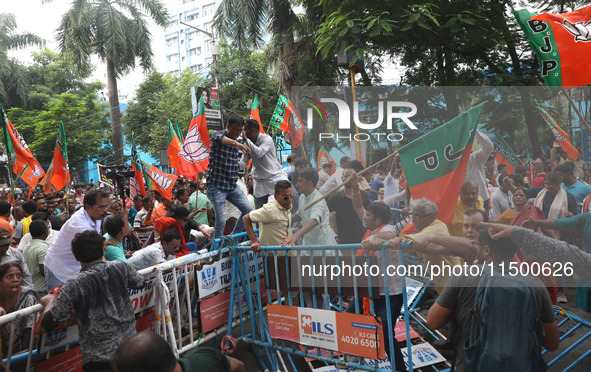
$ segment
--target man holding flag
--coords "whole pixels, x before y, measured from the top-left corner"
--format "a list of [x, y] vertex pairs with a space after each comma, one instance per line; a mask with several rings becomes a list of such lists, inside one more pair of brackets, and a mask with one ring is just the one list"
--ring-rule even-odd
[[252, 172], [254, 187], [255, 209], [259, 209], [267, 202], [270, 195], [274, 193], [275, 184], [280, 180], [287, 180], [287, 176], [282, 170], [282, 168], [275, 155], [275, 145], [271, 136], [260, 132], [260, 125], [255, 119], [247, 119], [243, 136], [243, 138], [250, 151], [249, 153], [244, 152], [240, 163], [246, 169], [250, 159], [252, 162]]
[[210, 134], [210, 145], [209, 162], [206, 175], [207, 179], [207, 196], [213, 205], [215, 216], [215, 238], [222, 236], [226, 220], [226, 214], [225, 203], [227, 199], [240, 210], [241, 214], [235, 227], [235, 231], [240, 232], [243, 228], [242, 217], [253, 209], [252, 208], [245, 194], [237, 185], [240, 156], [239, 150], [245, 153], [250, 153], [251, 149], [242, 143], [238, 138], [242, 132], [244, 127], [244, 119], [237, 115], [231, 115], [228, 120], [227, 128], [223, 131], [215, 131]]

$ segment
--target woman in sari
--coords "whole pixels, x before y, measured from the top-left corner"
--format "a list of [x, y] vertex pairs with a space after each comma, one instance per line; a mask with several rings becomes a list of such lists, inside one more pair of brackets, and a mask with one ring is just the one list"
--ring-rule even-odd
[[[527, 205], [528, 200], [524, 188], [520, 187], [513, 192], [513, 200], [514, 208], [503, 212], [496, 221], [506, 223], [515, 226], [521, 226], [523, 222], [530, 220], [546, 220], [545, 215], [541, 209], [533, 205]], [[556, 280], [554, 276], [544, 276], [540, 274], [538, 277], [544, 284], [548, 291], [553, 304], [556, 306], [558, 290]], [[537, 261], [530, 260], [524, 257], [519, 248], [516, 253], [517, 258], [521, 263], [527, 265]], [[543, 233], [537, 226], [531, 229], [539, 233]]]
[[[38, 303], [35, 293], [32, 288], [22, 287], [22, 268], [15, 262], [13, 261], [0, 265], [0, 315], [11, 313], [34, 305]], [[0, 329], [2, 345], [2, 355], [6, 356], [9, 348], [10, 332], [14, 324], [14, 341], [12, 349], [13, 354], [28, 348], [30, 339], [35, 321], [35, 314], [18, 318], [6, 324]]]

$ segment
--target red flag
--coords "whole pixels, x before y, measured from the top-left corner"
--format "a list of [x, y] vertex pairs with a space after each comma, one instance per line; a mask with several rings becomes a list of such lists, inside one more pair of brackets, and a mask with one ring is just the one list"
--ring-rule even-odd
[[291, 143], [294, 148], [299, 147], [303, 139], [305, 131], [305, 127], [299, 115], [294, 106], [290, 102], [288, 106], [289, 110], [295, 114], [292, 118], [293, 120], [293, 125], [290, 126]]
[[15, 150], [16, 158], [13, 172], [18, 175], [21, 174], [27, 164], [31, 167], [35, 167], [36, 160], [35, 160], [34, 156], [28, 147], [28, 146], [17, 130], [14, 127], [8, 118], [6, 116], [6, 127]]
[[191, 122], [186, 136], [185, 141], [179, 154], [178, 163], [175, 174], [179, 175], [183, 175], [189, 178], [196, 179], [199, 173], [206, 170], [209, 162], [210, 140], [207, 128], [206, 120], [205, 116], [203, 98], [200, 98], [198, 112]]
[[53, 169], [53, 159], [52, 161], [48, 169], [48, 170], [40, 181], [40, 184], [43, 185], [45, 194], [51, 194], [52, 192], [52, 186], [51, 182], [50, 182]]
[[158, 168], [153, 165], [148, 171], [148, 173], [153, 182], [153, 189], [159, 192], [164, 198], [168, 199], [172, 199], [172, 190], [173, 192], [175, 181], [179, 178], [175, 175], [165, 173]]

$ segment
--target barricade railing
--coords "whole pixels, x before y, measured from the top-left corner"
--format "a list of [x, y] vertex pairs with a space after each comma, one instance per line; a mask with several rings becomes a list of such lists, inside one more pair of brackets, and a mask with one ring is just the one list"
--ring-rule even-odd
[[[327, 267], [327, 252], [332, 251], [338, 252], [330, 262], [338, 265], [348, 256], [353, 265], [378, 265], [370, 256], [355, 256], [356, 252], [361, 248], [361, 244], [345, 244], [334, 246], [261, 247], [261, 255], [264, 259], [264, 275], [267, 293], [266, 297], [262, 296], [259, 290], [252, 290], [262, 288], [259, 274], [247, 280], [249, 269], [244, 266], [244, 256], [250, 253], [250, 246], [241, 246], [234, 248], [231, 296], [238, 301], [238, 309], [242, 309], [242, 301], [245, 301], [249, 317], [250, 332], [244, 332], [246, 319], [240, 318], [240, 327], [241, 333], [239, 339], [263, 348], [268, 364], [256, 355], [263, 369], [275, 370], [285, 369], [285, 363], [279, 352], [285, 352], [292, 367], [296, 370], [291, 355], [301, 356], [332, 364], [342, 364], [362, 370], [373, 371], [390, 371], [390, 367], [375, 359], [370, 359], [367, 364], [361, 357], [358, 363], [337, 358], [333, 349], [321, 353], [321, 347], [317, 347], [315, 352], [307, 345], [301, 351], [282, 340], [271, 337], [268, 322], [263, 313], [264, 302], [294, 306], [297, 299], [300, 307], [318, 309], [344, 311], [345, 288], [339, 275], [335, 288], [330, 289], [327, 274], [317, 279], [311, 274], [309, 291], [304, 291], [302, 267], [303, 260], [314, 268], [315, 261], [323, 267]], [[379, 287], [380, 283], [379, 279], [368, 275], [365, 283], [359, 283], [357, 277], [353, 276], [353, 293], [350, 294], [353, 299], [348, 305], [355, 307], [355, 313], [361, 313], [360, 298], [369, 296], [369, 314], [375, 314], [373, 297], [380, 297]], [[390, 296], [385, 295], [386, 320], [389, 327], [383, 329], [384, 337], [389, 340], [387, 353], [390, 357], [391, 369], [395, 370], [394, 349], [395, 336], [390, 303]], [[412, 344], [409, 324], [410, 314], [405, 282], [405, 277], [401, 276], [402, 281], [403, 309], [401, 313], [404, 317], [406, 334], [406, 345], [410, 348]], [[381, 269], [384, 274], [388, 265], [404, 265], [404, 260], [400, 249], [399, 262], [382, 260]], [[383, 292], [388, 295], [390, 285], [388, 280], [383, 280]], [[409, 371], [413, 371], [412, 360], [412, 352], [408, 352]], [[382, 257], [386, 257], [386, 250], [390, 247], [384, 246], [381, 250]], [[229, 320], [233, 320], [233, 307], [230, 307]], [[254, 293], [254, 296], [242, 297], [241, 293]], [[274, 302], [272, 290], [276, 291], [277, 295]], [[295, 267], [299, 272], [289, 273]], [[295, 284], [291, 278], [297, 278]], [[330, 295], [335, 295], [333, 300]]]
[[[207, 335], [198, 340], [194, 338], [195, 326], [193, 321], [194, 315], [191, 305], [198, 296], [194, 283], [194, 277], [196, 269], [213, 262], [229, 252], [227, 245], [232, 243], [233, 239], [245, 238], [246, 234], [242, 233], [227, 237], [215, 239], [212, 244], [217, 250], [210, 252], [204, 250], [176, 259], [138, 271], [146, 278], [146, 283], [141, 290], [130, 290], [130, 296], [138, 322], [142, 317], [153, 319], [153, 325], [148, 321], [145, 329], [151, 329], [160, 334], [167, 337], [177, 356], [197, 344], [215, 336], [215, 332], [219, 333], [225, 331], [227, 327], [226, 320]], [[12, 365], [23, 365], [26, 361], [25, 370], [29, 371], [42, 359], [42, 355], [47, 354], [47, 358], [58, 352], [71, 349], [77, 345], [77, 338], [59, 346], [52, 347], [46, 352], [41, 352], [38, 346], [41, 337], [32, 333], [29, 342], [28, 348], [21, 347], [22, 350], [14, 351], [13, 346], [15, 342], [15, 320], [31, 316], [35, 325], [44, 308], [40, 303], [30, 307], [10, 313], [0, 317], [0, 328], [9, 326], [9, 340], [6, 348], [7, 352], [1, 360], [5, 370], [10, 370]], [[187, 338], [189, 344], [183, 346], [183, 321], [188, 325]], [[154, 316], [149, 315], [154, 309]], [[173, 330], [173, 319], [176, 325]], [[188, 311], [182, 313], [183, 308]], [[172, 301], [172, 307], [168, 306]]]
[[[548, 363], [548, 368], [554, 365], [559, 361], [583, 343], [587, 339], [591, 336], [591, 322], [555, 306], [555, 313], [557, 317], [562, 316], [564, 318], [558, 322], [558, 326], [561, 331], [560, 342], [561, 343], [566, 339], [574, 336], [577, 331], [581, 337], [574, 341], [549, 362]], [[582, 355], [569, 365], [563, 369], [563, 372], [571, 371], [585, 359], [591, 356], [591, 349], [587, 349]], [[548, 351], [544, 350], [541, 355], [546, 355]], [[565, 331], [565, 330], [570, 324], [571, 328]]]

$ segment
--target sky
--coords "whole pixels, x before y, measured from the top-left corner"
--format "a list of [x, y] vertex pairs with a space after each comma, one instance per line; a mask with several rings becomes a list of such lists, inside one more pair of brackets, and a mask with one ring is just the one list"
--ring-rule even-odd
[[[57, 51], [58, 45], [54, 38], [56, 30], [64, 13], [70, 8], [71, 0], [54, 0], [45, 4], [40, 0], [19, 0], [11, 3], [9, 8], [1, 11], [13, 13], [16, 17], [18, 33], [28, 32], [33, 33], [45, 39], [47, 48]], [[138, 68], [118, 80], [118, 88], [121, 102], [126, 102], [131, 99], [138, 85], [144, 80], [145, 74]], [[157, 69], [161, 65], [160, 71], [164, 70], [165, 62], [165, 54], [164, 30], [152, 24], [150, 28], [152, 35], [154, 55], [154, 63]], [[392, 84], [400, 82], [400, 70], [393, 62], [384, 62], [383, 84]], [[106, 65], [100, 61], [97, 56], [92, 60], [96, 68], [90, 80], [98, 80], [106, 83]], [[32, 63], [31, 52], [38, 48], [29, 48], [10, 53], [10, 57], [14, 57], [26, 64]], [[176, 1], [165, 1], [165, 5]]]

